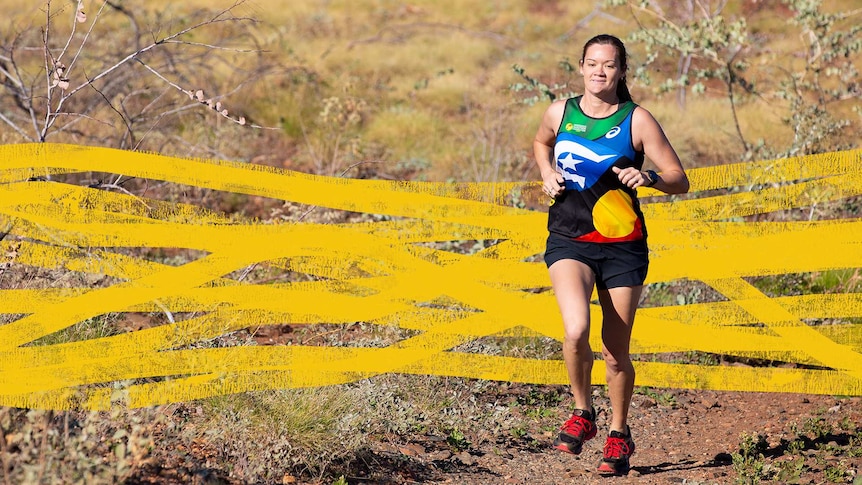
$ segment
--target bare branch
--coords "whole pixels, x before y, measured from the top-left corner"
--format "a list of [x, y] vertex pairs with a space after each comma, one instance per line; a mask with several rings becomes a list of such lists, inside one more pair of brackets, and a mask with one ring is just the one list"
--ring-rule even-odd
[[[79, 120], [90, 120], [108, 126], [114, 126], [110, 123], [85, 114], [79, 113], [73, 113], [61, 112], [55, 114], [55, 117], [68, 117], [73, 118], [76, 120], [69, 123], [58, 128], [57, 131], [62, 131], [68, 128], [70, 124], [77, 122]], [[47, 135], [50, 136], [50, 133]]]
[[[145, 53], [161, 45], [178, 38], [192, 31], [212, 24], [226, 22], [239, 22], [244, 21], [255, 22], [253, 18], [239, 17], [224, 18], [229, 13], [245, 1], [237, 1], [230, 7], [219, 12], [207, 20], [195, 24], [154, 42], [128, 55], [116, 63], [80, 85], [66, 93], [63, 96], [58, 104], [57, 111], [59, 111], [64, 102], [80, 90], [108, 75], [123, 65]], [[43, 133], [47, 131], [53, 123], [53, 121], [47, 123], [43, 129]]]
[[[151, 108], [157, 105], [158, 102], [170, 92], [170, 88], [165, 88], [165, 89], [140, 110], [140, 115], [145, 115], [143, 114], [148, 113]], [[120, 104], [124, 107], [125, 112], [125, 104], [126, 100], [133, 96], [137, 94], [142, 93], [149, 90], [137, 90], [139, 91], [134, 91], [126, 95]]]
[[226, 110], [221, 110], [221, 103], [213, 104], [214, 99], [210, 99], [204, 100], [195, 98], [194, 94], [189, 90], [185, 90], [180, 86], [166, 78], [157, 71], [139, 59], [135, 59], [148, 70], [175, 89], [188, 95], [192, 99], [197, 99], [200, 104], [208, 104], [209, 107], [225, 118], [237, 124], [246, 125], [244, 119], [235, 119], [228, 115]]
[[241, 274], [237, 279], [238, 282], [242, 282], [259, 264], [259, 262], [256, 262], [251, 265], [245, 268]]
[[106, 184], [100, 184], [95, 188], [110, 190], [115, 190], [124, 194], [130, 196], [134, 198], [143, 205], [149, 209], [152, 209], [145, 201], [136, 195], [126, 189], [120, 185], [113, 183]]
[[681, 28], [665, 16], [660, 10], [660, 6], [654, 5], [660, 11], [657, 11], [638, 5], [633, 2], [629, 2], [629, 6], [633, 17], [638, 24], [640, 29], [645, 29], [645, 28], [635, 13], [635, 9], [656, 18], [676, 32], [680, 37], [684, 36], [684, 33]]
[[[342, 177], [348, 172], [354, 168], [361, 165], [368, 163], [382, 163], [379, 161], [362, 161], [354, 163], [341, 172], [341, 174], [337, 177]], [[313, 212], [321, 206], [313, 206], [297, 218], [297, 222], [300, 222], [308, 216]]]
[[601, 2], [597, 2], [593, 10], [583, 18], [577, 22], [574, 26], [561, 36], [561, 39], [566, 39], [572, 37], [577, 32], [588, 25], [593, 18], [598, 17], [608, 20], [617, 24], [622, 24], [625, 22], [617, 17], [616, 17], [605, 12], [602, 7]]
[[[21, 38], [20, 32], [14, 39], [10, 48], [10, 55], [2, 59], [11, 66], [11, 71], [4, 71], [7, 77], [15, 86], [11, 87], [15, 97], [15, 102], [21, 109], [29, 114], [30, 120], [33, 126], [34, 134], [38, 133], [38, 120], [34, 108], [33, 98], [29, 94], [33, 92], [32, 86], [29, 92], [24, 84], [24, 80], [21, 72], [14, 55], [17, 45]], [[27, 138], [32, 141], [33, 137], [29, 136]], [[23, 128], [17, 127], [22, 132]]]
[[72, 26], [71, 31], [66, 41], [66, 43], [58, 56], [56, 60], [60, 61], [63, 56], [67, 51], [73, 39], [77, 29], [77, 21], [73, 15], [72, 22]]
[[29, 135], [24, 131], [16, 124], [0, 112], [0, 119], [23, 137], [30, 142], [36, 141]]
[[190, 143], [186, 140], [178, 136], [174, 135], [170, 138], [184, 145], [188, 148], [190, 152], [188, 156], [194, 156], [193, 153], [198, 151], [202, 151], [210, 154], [214, 158], [225, 160], [229, 160], [232, 158], [224, 153], [210, 146], [205, 146], [201, 147], [200, 145]]
[[726, 63], [726, 67], [729, 78], [727, 83], [728, 93], [732, 115], [737, 133], [740, 140], [747, 155], [751, 152], [751, 147], [745, 138], [740, 125], [736, 105], [736, 100], [733, 85], [737, 82], [735, 71], [732, 65], [732, 59]]
[[157, 122], [163, 118], [179, 113], [191, 110], [196, 108], [200, 105], [196, 101], [195, 103], [182, 106], [160, 113], [157, 118]]
[[[707, 7], [703, 5], [703, 3], [699, 0], [694, 2], [700, 10], [704, 18], [709, 18], [713, 16], [714, 15], [711, 15]], [[693, 12], [691, 14], [692, 18], [694, 17]]]
[[91, 24], [80, 45], [68, 67], [68, 70], [71, 70], [76, 63], [79, 58], [82, 51], [84, 47], [87, 43], [93, 30], [101, 17], [103, 11], [105, 7], [105, 2], [101, 6]]
[[[0, 89], [8, 90], [3, 102], [14, 110], [3, 112], [0, 120], [28, 142], [41, 142], [61, 133], [66, 137], [98, 137], [105, 130], [89, 131], [85, 128], [90, 120], [112, 127], [110, 132], [117, 145], [128, 148], [141, 146], [140, 134], [164, 129], [163, 118], [204, 104], [235, 124], [262, 129], [279, 129], [250, 123], [227, 105], [222, 88], [219, 96], [208, 97], [186, 106], [164, 96], [172, 88], [187, 95], [196, 83], [208, 85], [208, 81], [197, 78], [201, 72], [220, 72], [220, 62], [235, 70], [242, 77], [233, 93], [265, 73], [259, 68], [252, 76], [235, 63], [228, 62], [220, 52], [253, 53], [264, 52], [249, 29], [256, 20], [238, 14], [237, 8], [248, 0], [232, 0], [226, 8], [199, 12], [193, 23], [144, 32], [138, 29], [139, 24], [134, 13], [117, 0], [99, 0], [96, 12], [87, 11], [89, 26], [77, 26], [84, 21], [83, 4], [80, 0], [42, 0], [42, 29], [26, 30], [16, 34], [0, 55]], [[95, 42], [107, 15], [113, 10], [127, 16], [135, 26], [134, 37], [122, 36], [120, 50], [105, 49], [105, 44]], [[234, 42], [202, 40], [198, 34], [193, 40], [190, 33], [198, 29], [208, 33], [227, 22]], [[135, 65], [129, 68], [130, 60], [136, 60], [169, 88], [163, 90], [144, 87], [151, 84]], [[109, 109], [121, 117], [123, 126], [113, 122]], [[94, 68], [84, 68], [91, 57], [101, 63]], [[66, 30], [70, 7], [73, 25]], [[24, 113], [28, 114], [33, 127], [28, 126]], [[81, 93], [88, 86], [94, 93]]]
[[99, 90], [96, 86], [91, 84], [91, 88], [97, 92], [104, 100], [109, 107], [120, 116], [126, 127], [130, 142], [130, 143], [134, 143], [134, 134], [132, 128], [130, 124], [124, 115], [119, 110], [115, 108], [111, 102], [103, 92]]
[[141, 137], [135, 145], [131, 151], [138, 151], [143, 142], [147, 137], [155, 128], [159, 123], [164, 116], [159, 115], [153, 123]]
[[862, 8], [858, 8], [844, 13], [844, 14], [839, 17], [842, 20], [846, 20], [846, 19], [857, 15], [862, 14]]
[[166, 44], [175, 44], [205, 47], [212, 50], [222, 50], [240, 53], [258, 53], [263, 52], [259, 49], [243, 49], [233, 48], [203, 43], [186, 41], [171, 40], [163, 42]]
[[175, 320], [172, 313], [170, 311], [160, 300], [153, 300], [153, 301], [163, 312], [166, 316], [168, 320], [171, 324], [175, 323]]
[[[136, 59], [141, 65], [155, 75], [160, 79], [175, 89], [189, 96], [189, 98], [195, 100], [200, 104], [206, 105], [223, 117], [237, 124], [248, 126], [252, 128], [265, 129], [279, 129], [275, 127], [266, 127], [254, 124], [248, 124], [244, 117], [233, 118], [229, 115], [227, 110], [222, 108], [221, 103], [216, 101], [225, 96], [223, 95], [211, 98], [205, 98], [201, 89], [196, 92], [187, 90], [165, 77], [157, 71], [139, 59]], [[241, 84], [233, 89], [237, 90], [243, 85]]]
[[106, 4], [117, 11], [123, 14], [128, 18], [132, 25], [135, 33], [134, 37], [136, 45], [136, 49], [140, 49], [140, 27], [135, 16], [121, 4], [116, 2], [106, 1]]
[[46, 13], [47, 18], [46, 22], [46, 26], [43, 32], [44, 64], [45, 72], [45, 79], [47, 95], [46, 98], [45, 119], [43, 127], [41, 131], [36, 126], [36, 132], [39, 136], [39, 141], [44, 141], [47, 128], [51, 119], [51, 109], [52, 93], [51, 74], [53, 71], [53, 58], [49, 65], [50, 52], [48, 46], [50, 27], [50, 0], [47, 4]]
[[[15, 88], [22, 89], [24, 88], [23, 84], [20, 80], [15, 77], [8, 71], [7, 71], [2, 63], [0, 63], [0, 74], [2, 74], [12, 83], [13, 83]], [[0, 62], [11, 62], [11, 57], [0, 56]]]

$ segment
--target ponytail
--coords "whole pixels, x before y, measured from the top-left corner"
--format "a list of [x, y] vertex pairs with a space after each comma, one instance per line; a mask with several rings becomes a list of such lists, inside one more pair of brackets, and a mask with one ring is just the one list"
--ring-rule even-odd
[[626, 79], [625, 77], [622, 77], [618, 83], [616, 92], [618, 99], [621, 104], [629, 101], [633, 101], [632, 97], [627, 86]]

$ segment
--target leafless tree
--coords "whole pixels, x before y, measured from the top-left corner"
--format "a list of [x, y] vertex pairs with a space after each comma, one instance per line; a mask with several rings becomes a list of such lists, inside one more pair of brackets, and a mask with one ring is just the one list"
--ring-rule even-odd
[[[94, 13], [86, 11], [83, 0], [56, 6], [56, 1], [47, 0], [43, 6], [44, 20], [40, 26], [11, 33], [9, 38], [0, 38], [0, 124], [12, 130], [22, 142], [57, 142], [91, 144], [126, 149], [138, 149], [145, 138], [155, 133], [167, 133], [180, 115], [203, 107], [219, 119], [246, 126], [255, 126], [240, 112], [228, 111], [227, 98], [267, 69], [252, 31], [257, 22], [253, 18], [238, 14], [246, 0], [238, 0], [222, 10], [197, 11], [180, 18], [172, 18], [162, 13], [148, 14], [130, 9], [125, 3], [108, 0], [101, 1]], [[252, 57], [250, 62], [237, 62], [237, 56]], [[222, 91], [214, 96], [208, 92]]]

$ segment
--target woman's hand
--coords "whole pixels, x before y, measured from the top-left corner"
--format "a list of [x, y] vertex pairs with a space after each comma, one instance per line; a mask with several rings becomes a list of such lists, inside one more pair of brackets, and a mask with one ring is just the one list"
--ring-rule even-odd
[[650, 182], [650, 177], [644, 172], [640, 171], [633, 167], [621, 168], [615, 166], [611, 167], [613, 171], [618, 177], [621, 183], [633, 189], [642, 186], [647, 186]]
[[554, 199], [564, 191], [564, 180], [561, 174], [553, 170], [547, 170], [542, 174], [543, 182], [542, 188], [544, 193], [553, 199]]

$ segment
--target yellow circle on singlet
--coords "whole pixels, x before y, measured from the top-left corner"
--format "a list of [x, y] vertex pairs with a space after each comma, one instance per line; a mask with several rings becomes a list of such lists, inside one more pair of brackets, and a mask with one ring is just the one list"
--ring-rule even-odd
[[632, 200], [629, 195], [620, 189], [609, 191], [598, 200], [593, 209], [593, 222], [596, 229], [602, 236], [609, 238], [621, 238], [629, 235], [634, 231], [637, 218], [632, 206]]

